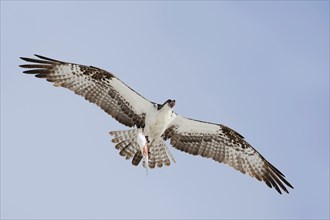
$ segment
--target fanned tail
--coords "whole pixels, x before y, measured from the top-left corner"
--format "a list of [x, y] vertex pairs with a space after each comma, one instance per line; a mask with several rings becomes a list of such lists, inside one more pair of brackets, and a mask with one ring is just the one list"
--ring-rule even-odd
[[148, 175], [148, 168], [152, 169], [156, 167], [162, 167], [163, 165], [170, 166], [170, 161], [169, 156], [175, 164], [175, 160], [173, 156], [165, 143], [165, 141], [161, 139], [153, 142], [148, 148], [149, 152], [148, 153], [148, 158], [144, 159], [141, 151], [139, 146], [137, 142], [137, 136], [139, 132], [143, 134], [142, 129], [131, 129], [129, 130], [112, 131], [108, 133], [115, 138], [112, 139], [112, 142], [116, 144], [115, 147], [119, 152], [119, 154], [127, 159], [127, 160], [132, 159], [132, 165], [136, 166], [140, 164], [141, 160], [143, 161], [143, 166], [146, 170]]

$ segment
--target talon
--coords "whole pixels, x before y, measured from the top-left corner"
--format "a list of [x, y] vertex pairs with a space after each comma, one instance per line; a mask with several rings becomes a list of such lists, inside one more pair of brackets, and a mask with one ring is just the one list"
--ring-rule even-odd
[[148, 136], [145, 136], [147, 143], [150, 143], [149, 138]]

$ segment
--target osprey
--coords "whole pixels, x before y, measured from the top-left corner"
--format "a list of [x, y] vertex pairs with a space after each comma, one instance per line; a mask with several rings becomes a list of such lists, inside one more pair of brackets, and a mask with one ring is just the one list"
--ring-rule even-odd
[[38, 55], [34, 55], [39, 58], [20, 58], [30, 63], [19, 66], [30, 69], [23, 72], [34, 75], [39, 78], [44, 78], [55, 85], [69, 89], [82, 96], [87, 100], [94, 103], [119, 122], [131, 128], [130, 130], [115, 131], [109, 132], [114, 137], [112, 141], [121, 156], [132, 160], [132, 164], [137, 166], [143, 158], [146, 167], [152, 168], [170, 165], [170, 159], [175, 162], [165, 142], [170, 139], [170, 144], [177, 149], [191, 154], [213, 159], [218, 162], [227, 164], [239, 171], [266, 183], [270, 188], [274, 187], [280, 194], [282, 189], [288, 193], [286, 186], [293, 188], [282, 173], [264, 158], [261, 154], [245, 141], [243, 136], [225, 125], [200, 121], [183, 117], [172, 111], [177, 101], [170, 99], [161, 104], [149, 101], [136, 92], [111, 73], [96, 67], [75, 64], [52, 59]]

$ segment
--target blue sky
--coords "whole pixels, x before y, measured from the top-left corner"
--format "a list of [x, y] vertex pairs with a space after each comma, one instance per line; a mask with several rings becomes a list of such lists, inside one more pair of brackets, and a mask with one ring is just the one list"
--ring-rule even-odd
[[[1, 219], [19, 218], [64, 219], [77, 218], [142, 218], [289, 219], [329, 219], [329, 1], [323, 1], [206, 1], [109, 2], [105, 1], [81, 2], [1, 1]], [[142, 167], [134, 167], [120, 156], [112, 143], [108, 132], [125, 128], [101, 110], [68, 90], [53, 87], [50, 83], [21, 73], [19, 57], [39, 54], [60, 60], [96, 66], [110, 71], [148, 99], [160, 103], [169, 98], [176, 99], [176, 112], [187, 117], [224, 124], [238, 131], [267, 159], [286, 175], [295, 188], [289, 194], [281, 195], [264, 184], [242, 174], [227, 166], [204, 158], [194, 157], [171, 148], [177, 163], [168, 167], [152, 170], [147, 177]]]

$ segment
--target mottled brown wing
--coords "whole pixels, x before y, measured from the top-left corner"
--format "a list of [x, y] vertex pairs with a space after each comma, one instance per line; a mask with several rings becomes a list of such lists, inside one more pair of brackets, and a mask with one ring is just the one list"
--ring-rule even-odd
[[177, 116], [175, 120], [168, 127], [163, 136], [165, 140], [170, 139], [170, 142], [175, 148], [193, 155], [199, 155], [203, 157], [210, 158], [221, 163], [225, 163], [239, 171], [266, 183], [270, 188], [274, 187], [281, 194], [281, 189], [288, 193], [285, 185], [293, 188], [282, 173], [271, 164], [258, 152], [249, 144], [243, 139], [245, 138], [235, 131], [223, 125], [208, 123]]
[[46, 78], [47, 81], [52, 82], [56, 86], [60, 86], [69, 89], [82, 96], [87, 100], [94, 103], [118, 121], [123, 124], [130, 127], [136, 126], [139, 127], [144, 127], [145, 112], [153, 104], [147, 100], [132, 89], [126, 85], [111, 73], [93, 66], [87, 66], [71, 63], [64, 62], [44, 57], [39, 55], [35, 55], [40, 59], [27, 58], [21, 57], [22, 60], [29, 62], [28, 64], [19, 65], [20, 67], [30, 69], [22, 72], [28, 74], [35, 74], [36, 77], [41, 78]]

